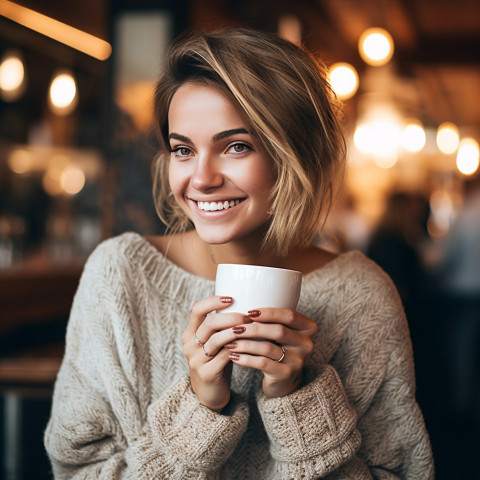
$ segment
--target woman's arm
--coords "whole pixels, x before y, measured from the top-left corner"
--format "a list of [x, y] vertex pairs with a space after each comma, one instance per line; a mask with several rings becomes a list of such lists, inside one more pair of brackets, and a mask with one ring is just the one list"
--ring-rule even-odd
[[[397, 293], [389, 281], [382, 277], [360, 293], [369, 296], [351, 308], [342, 308], [343, 318], [334, 319], [341, 330], [345, 324], [339, 346], [329, 363], [312, 369], [313, 374], [300, 389], [285, 397], [266, 398], [262, 391], [258, 395], [258, 406], [271, 443], [271, 452], [276, 462], [270, 478], [341, 479], [393, 479], [402, 478], [423, 480], [433, 478], [433, 465], [428, 437], [421, 414], [415, 400], [415, 385], [411, 347], [407, 325]], [[318, 335], [325, 333], [320, 329]]]
[[136, 322], [134, 288], [128, 278], [129, 273], [124, 260], [118, 261], [102, 246], [88, 261], [73, 305], [68, 327], [66, 352], [56, 384], [51, 417], [45, 435], [45, 442], [56, 479], [147, 479], [158, 478], [181, 479], [218, 479], [218, 471], [234, 449], [246, 428], [248, 417], [248, 407], [233, 396], [228, 408], [228, 414], [219, 414], [200, 404], [187, 378], [178, 379], [160, 398], [151, 398], [149, 349], [145, 331]]

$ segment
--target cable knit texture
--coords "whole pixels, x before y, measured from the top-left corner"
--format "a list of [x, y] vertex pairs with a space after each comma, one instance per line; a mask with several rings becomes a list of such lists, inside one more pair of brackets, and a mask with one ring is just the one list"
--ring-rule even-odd
[[231, 384], [233, 395], [227, 414], [219, 414], [201, 405], [191, 389], [181, 340], [193, 303], [214, 294], [214, 282], [192, 275], [173, 264], [137, 233], [127, 233], [102, 243], [87, 261], [71, 311], [64, 359], [56, 382], [51, 417], [45, 433], [45, 443], [56, 479], [166, 479], [170, 480], [295, 479], [433, 479], [433, 466], [430, 447], [423, 419], [415, 401], [412, 355], [407, 325], [399, 298], [389, 278], [375, 264], [358, 252], [344, 253], [322, 268], [305, 275], [298, 310], [318, 323], [314, 353], [308, 358], [303, 385], [289, 396], [266, 399], [261, 390], [261, 372], [234, 365]]

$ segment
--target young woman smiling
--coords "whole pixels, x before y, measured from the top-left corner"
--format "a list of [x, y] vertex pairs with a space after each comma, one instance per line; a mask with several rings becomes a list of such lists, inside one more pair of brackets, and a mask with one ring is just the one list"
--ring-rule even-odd
[[[337, 256], [310, 244], [322, 226], [344, 169], [345, 151], [335, 100], [325, 79], [324, 67], [304, 50], [271, 34], [238, 29], [209, 34], [191, 33], [174, 41], [156, 90], [155, 105], [162, 148], [154, 165], [155, 198], [159, 215], [169, 228], [167, 236], [146, 238], [130, 232], [102, 243], [88, 260], [71, 312], [65, 357], [56, 384], [52, 413], [45, 439], [56, 478], [215, 479], [433, 479], [431, 451], [422, 416], [416, 404], [411, 346], [401, 302], [388, 276], [358, 251]], [[236, 299], [213, 296], [217, 263], [245, 263], [293, 269], [305, 274], [298, 310], [258, 308], [245, 314], [221, 312]]]

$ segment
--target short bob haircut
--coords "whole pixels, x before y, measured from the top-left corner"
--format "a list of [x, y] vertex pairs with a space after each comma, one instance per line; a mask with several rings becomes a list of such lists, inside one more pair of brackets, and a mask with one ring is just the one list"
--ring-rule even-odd
[[187, 82], [216, 86], [232, 100], [248, 123], [253, 135], [257, 136], [271, 160], [276, 179], [271, 195], [272, 200], [267, 232], [262, 247], [272, 249], [279, 255], [286, 255], [291, 248], [308, 246], [327, 218], [334, 194], [343, 176], [345, 161], [345, 143], [338, 116], [339, 106], [326, 78], [325, 66], [302, 48], [273, 34], [240, 28], [223, 30], [209, 34], [198, 32], [183, 34], [173, 42], [167, 54], [164, 69], [155, 91], [155, 116], [161, 144], [160, 152], [153, 165], [154, 196], [157, 212], [172, 234], [192, 229], [193, 225], [177, 204], [170, 189], [168, 177], [168, 167], [170, 155], [168, 113], [172, 97], [180, 86]]

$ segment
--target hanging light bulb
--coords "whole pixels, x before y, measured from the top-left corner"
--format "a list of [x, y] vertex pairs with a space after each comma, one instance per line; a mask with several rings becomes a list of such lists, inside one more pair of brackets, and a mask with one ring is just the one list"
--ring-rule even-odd
[[445, 154], [449, 154], [453, 153], [457, 150], [459, 143], [459, 132], [457, 126], [450, 122], [445, 122], [438, 126], [436, 138], [437, 145], [441, 152]]
[[19, 53], [13, 52], [7, 52], [4, 56], [0, 65], [0, 93], [3, 100], [11, 102], [15, 101], [23, 94], [26, 85], [24, 64]]
[[74, 110], [78, 102], [77, 86], [72, 73], [65, 71], [60, 71], [55, 74], [49, 88], [49, 105], [53, 112], [59, 115], [68, 115]]
[[389, 32], [381, 28], [375, 27], [374, 28], [370, 28], [364, 31], [360, 37], [358, 45], [360, 55], [366, 63], [372, 66], [379, 66], [384, 65], [389, 62], [393, 55], [394, 49], [394, 44], [393, 39]]
[[344, 100], [353, 97], [358, 89], [359, 83], [358, 75], [354, 67], [347, 63], [342, 62], [333, 64], [329, 71], [328, 77], [332, 88], [339, 99]]
[[478, 170], [479, 166], [479, 161], [480, 155], [478, 142], [472, 138], [464, 138], [459, 144], [456, 162], [457, 167], [460, 172], [465, 175], [472, 175]]
[[418, 152], [422, 150], [425, 145], [426, 141], [426, 134], [423, 126], [420, 122], [416, 121], [409, 121], [402, 131], [402, 138], [401, 136], [402, 145], [407, 151], [412, 152]]

